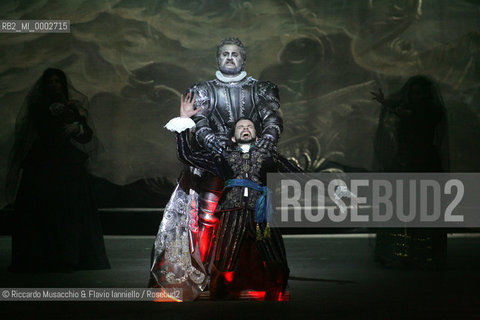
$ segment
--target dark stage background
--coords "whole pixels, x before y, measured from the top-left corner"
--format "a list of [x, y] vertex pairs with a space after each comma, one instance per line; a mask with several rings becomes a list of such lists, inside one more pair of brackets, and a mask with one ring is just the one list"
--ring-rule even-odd
[[[103, 150], [91, 166], [100, 207], [163, 207], [181, 169], [174, 150], [174, 137], [162, 127], [171, 118], [177, 115], [180, 94], [195, 82], [213, 78], [216, 69], [215, 50], [220, 39], [231, 36], [239, 37], [247, 47], [247, 72], [257, 78], [271, 81], [279, 85], [285, 128], [280, 144], [282, 153], [298, 158], [308, 171], [316, 171], [326, 159], [360, 170], [372, 170], [374, 134], [377, 128], [380, 105], [372, 100], [369, 92], [381, 87], [386, 95], [398, 90], [410, 76], [424, 73], [440, 85], [448, 115], [451, 171], [473, 172], [480, 169], [479, 91], [480, 5], [478, 1], [454, 0], [423, 1], [419, 0], [388, 1], [366, 0], [215, 1], [211, 0], [185, 1], [122, 0], [102, 1], [89, 0], [65, 1], [32, 0], [28, 1], [2, 1], [0, 5], [1, 19], [70, 19], [72, 32], [65, 34], [0, 34], [0, 192], [3, 196], [8, 154], [12, 146], [16, 115], [29, 89], [47, 67], [63, 68], [75, 87], [90, 98], [90, 109]], [[0, 207], [8, 205], [2, 197]]]

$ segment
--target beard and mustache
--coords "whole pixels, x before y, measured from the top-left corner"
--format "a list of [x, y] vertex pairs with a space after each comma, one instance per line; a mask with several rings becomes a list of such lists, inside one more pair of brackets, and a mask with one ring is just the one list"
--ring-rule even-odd
[[243, 66], [236, 66], [236, 67], [232, 69], [233, 68], [228, 68], [224, 65], [218, 65], [219, 69], [223, 74], [230, 75], [234, 75], [239, 74], [242, 70]]
[[256, 140], [256, 138], [250, 137], [251, 138], [247, 138], [245, 139], [241, 138], [236, 140], [237, 142], [237, 144], [250, 144], [255, 142]]
[[[245, 133], [242, 133], [239, 137], [235, 139], [237, 144], [250, 144], [255, 142], [256, 140], [256, 136], [255, 136], [250, 133], [249, 132], [246, 136]], [[245, 137], [243, 136], [245, 135]]]

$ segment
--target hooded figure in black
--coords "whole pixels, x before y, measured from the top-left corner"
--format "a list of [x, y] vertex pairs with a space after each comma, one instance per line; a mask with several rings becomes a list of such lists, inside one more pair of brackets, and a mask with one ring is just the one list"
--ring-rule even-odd
[[375, 154], [375, 166], [378, 172], [449, 172], [448, 140], [447, 121], [446, 112], [440, 92], [435, 83], [425, 76], [418, 75], [409, 78], [399, 92], [393, 94], [385, 100], [380, 92], [375, 98], [382, 104], [382, 108], [374, 146]]
[[[382, 92], [378, 94], [374, 93], [375, 97], [382, 105], [378, 128], [375, 140], [375, 165], [378, 172], [449, 172], [448, 134], [446, 110], [439, 90], [434, 82], [425, 76], [418, 75], [409, 78], [399, 92], [392, 94], [390, 98], [384, 99]], [[446, 257], [446, 233], [440, 229], [406, 228], [402, 229], [382, 229], [377, 232], [377, 239], [375, 251], [377, 261], [390, 266], [410, 266], [424, 268], [438, 268], [444, 265]]]
[[90, 185], [86, 167], [89, 156], [93, 156], [98, 148], [98, 142], [94, 134], [93, 126], [88, 117], [86, 97], [71, 86], [62, 70], [49, 68], [42, 75], [29, 92], [17, 117], [14, 146], [11, 152], [7, 180], [7, 198], [15, 207], [14, 229], [12, 235], [12, 271], [70, 271], [80, 269], [105, 269], [110, 267], [105, 250], [100, 221]]

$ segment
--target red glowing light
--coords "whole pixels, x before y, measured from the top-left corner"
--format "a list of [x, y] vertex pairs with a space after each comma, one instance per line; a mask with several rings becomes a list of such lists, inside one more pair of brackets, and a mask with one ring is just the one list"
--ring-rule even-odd
[[226, 283], [231, 283], [233, 281], [234, 271], [229, 271], [231, 272], [224, 272], [223, 275], [224, 273], [224, 278]]
[[245, 291], [241, 294], [244, 295], [245, 299], [257, 300], [258, 301], [263, 301], [265, 296], [265, 291]]

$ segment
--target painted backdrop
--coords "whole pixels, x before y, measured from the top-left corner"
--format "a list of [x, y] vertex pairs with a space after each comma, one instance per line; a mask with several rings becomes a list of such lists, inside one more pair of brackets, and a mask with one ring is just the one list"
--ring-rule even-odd
[[[0, 2], [1, 19], [70, 19], [72, 32], [65, 34], [0, 34], [0, 189], [2, 195], [8, 155], [13, 142], [13, 134], [16, 115], [29, 89], [47, 66], [61, 68], [66, 72], [75, 87], [90, 98], [90, 111], [104, 149], [92, 165], [93, 174], [123, 186], [139, 179], [165, 177], [172, 181], [178, 176], [180, 166], [175, 156], [173, 137], [162, 126], [178, 112], [179, 96], [193, 83], [212, 78], [216, 69], [215, 50], [220, 39], [231, 36], [239, 37], [247, 47], [247, 72], [254, 77], [271, 81], [279, 85], [285, 128], [281, 141], [281, 151], [295, 157], [310, 170], [315, 171], [326, 158], [352, 167], [372, 170], [373, 140], [378, 121], [380, 105], [372, 100], [369, 92], [381, 87], [386, 95], [399, 89], [410, 75], [423, 74], [433, 78], [440, 86], [448, 113], [452, 171], [478, 171], [480, 167], [479, 92], [480, 6], [477, 1], [457, 0], [391, 0], [267, 0], [263, 1], [167, 0], [73, 0], [69, 1], [27, 0], [9, 0]], [[0, 208], [6, 204], [0, 199]]]

